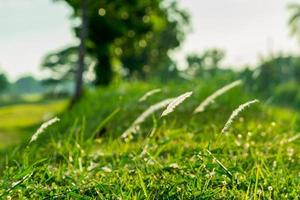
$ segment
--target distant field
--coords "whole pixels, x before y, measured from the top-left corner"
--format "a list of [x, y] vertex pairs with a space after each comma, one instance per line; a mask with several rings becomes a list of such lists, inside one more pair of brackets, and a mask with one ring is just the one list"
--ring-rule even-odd
[[66, 106], [67, 101], [63, 100], [59, 100], [61, 101], [56, 101], [40, 103], [36, 104], [23, 104], [13, 105], [2, 107], [0, 107], [0, 148], [2, 148], [12, 144], [17, 143], [25, 136], [26, 136], [33, 126], [39, 124], [43, 121], [48, 119], [52, 117], [63, 110]]

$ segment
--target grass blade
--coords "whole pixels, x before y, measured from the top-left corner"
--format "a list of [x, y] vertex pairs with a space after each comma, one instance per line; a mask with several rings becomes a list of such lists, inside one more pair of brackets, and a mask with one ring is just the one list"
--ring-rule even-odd
[[143, 191], [146, 198], [148, 198], [148, 195], [146, 187], [144, 182], [142, 178], [141, 172], [139, 170], [138, 172], [139, 180]]
[[217, 162], [218, 165], [231, 177], [232, 177], [232, 173], [217, 159], [209, 150], [206, 150], [213, 159], [216, 163]]

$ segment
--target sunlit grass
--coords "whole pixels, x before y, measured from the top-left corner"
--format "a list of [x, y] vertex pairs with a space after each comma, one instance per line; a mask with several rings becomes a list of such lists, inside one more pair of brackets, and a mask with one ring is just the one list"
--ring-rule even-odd
[[[239, 114], [225, 133], [221, 135], [221, 130], [234, 109], [243, 103], [257, 97], [244, 93], [242, 89], [236, 88], [225, 94], [208, 107], [204, 112], [194, 115], [193, 111], [206, 96], [222, 86], [205, 83], [161, 86], [162, 92], [154, 95], [145, 102], [138, 102], [140, 97], [147, 91], [158, 86], [138, 83], [102, 89], [86, 94], [85, 98], [71, 110], [60, 116], [61, 121], [48, 129], [29, 147], [25, 149], [20, 148], [13, 158], [16, 162], [8, 161], [3, 168], [0, 191], [3, 198], [60, 199], [87, 199], [91, 198], [108, 199], [298, 199], [300, 181], [299, 174], [299, 139], [293, 139], [300, 129], [298, 112], [266, 105], [263, 101], [250, 107]], [[156, 102], [179, 95], [192, 89], [194, 94], [179, 105], [170, 115], [161, 118], [158, 111], [141, 123], [130, 141], [123, 141], [120, 136], [140, 114]]]
[[48, 119], [52, 117], [56, 114], [62, 111], [67, 105], [67, 101], [63, 100], [64, 101], [59, 101], [47, 102], [35, 104], [22, 104], [6, 106], [4, 107], [0, 107], [0, 149], [11, 144], [15, 144], [21, 141], [23, 137], [29, 134], [27, 129], [37, 125], [43, 121]]
[[55, 115], [55, 113], [62, 111], [65, 107], [67, 102], [65, 101], [60, 101], [58, 102], [57, 101], [53, 102], [36, 104], [32, 104], [14, 105], [3, 107], [0, 108], [0, 130], [11, 130], [25, 128], [29, 126], [35, 125], [40, 122], [47, 119], [51, 118], [51, 116]]

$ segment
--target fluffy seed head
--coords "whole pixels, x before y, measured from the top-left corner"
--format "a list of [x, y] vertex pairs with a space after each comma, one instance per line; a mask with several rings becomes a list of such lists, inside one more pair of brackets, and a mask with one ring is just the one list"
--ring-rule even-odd
[[42, 134], [45, 130], [47, 128], [57, 122], [61, 120], [60, 119], [56, 117], [52, 119], [43, 123], [39, 128], [32, 136], [30, 141], [29, 144], [38, 139], [39, 135]]
[[238, 108], [233, 111], [225, 125], [222, 130], [221, 133], [223, 133], [228, 130], [228, 129], [231, 125], [236, 117], [246, 108], [250, 106], [255, 103], [256, 103], [260, 102], [256, 99], [255, 100], [249, 101], [245, 103], [240, 105]]
[[138, 126], [140, 124], [145, 121], [145, 119], [155, 112], [156, 111], [165, 107], [171, 102], [172, 102], [174, 98], [170, 98], [159, 102], [153, 105], [152, 105], [139, 116], [126, 131], [122, 134], [121, 138], [125, 139], [126, 138], [130, 136], [132, 132], [134, 132]]
[[161, 92], [161, 89], [157, 88], [159, 89], [154, 89], [149, 91], [142, 96], [139, 100], [139, 102], [142, 102], [147, 100], [147, 98], [157, 93]]
[[169, 103], [167, 107], [163, 112], [161, 115], [161, 117], [165, 116], [169, 114], [174, 111], [175, 108], [179, 105], [187, 98], [191, 96], [193, 92], [189, 91], [191, 92], [187, 92], [177, 97]]
[[203, 101], [200, 104], [195, 110], [194, 113], [203, 112], [207, 106], [213, 102], [214, 102], [215, 99], [228, 91], [233, 88], [241, 84], [243, 82], [240, 80], [238, 80], [233, 82], [229, 84], [228, 84], [223, 87], [219, 89], [209, 96]]

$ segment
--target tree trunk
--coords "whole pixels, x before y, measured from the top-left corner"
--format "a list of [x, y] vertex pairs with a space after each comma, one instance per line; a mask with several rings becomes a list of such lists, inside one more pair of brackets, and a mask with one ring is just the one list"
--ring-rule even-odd
[[83, 74], [85, 66], [85, 56], [86, 52], [85, 43], [87, 35], [88, 28], [87, 25], [87, 5], [86, 0], [81, 0], [81, 19], [82, 21], [80, 29], [80, 34], [79, 32], [80, 38], [80, 44], [78, 50], [79, 57], [78, 60], [78, 67], [76, 71], [75, 78], [75, 92], [72, 100], [72, 104], [73, 104], [78, 101], [81, 96], [83, 92]]
[[107, 86], [111, 82], [113, 73], [110, 61], [110, 59], [109, 55], [107, 55], [106, 51], [103, 52], [106, 52], [97, 56], [98, 63], [95, 69], [96, 77], [95, 85], [100, 85]]

